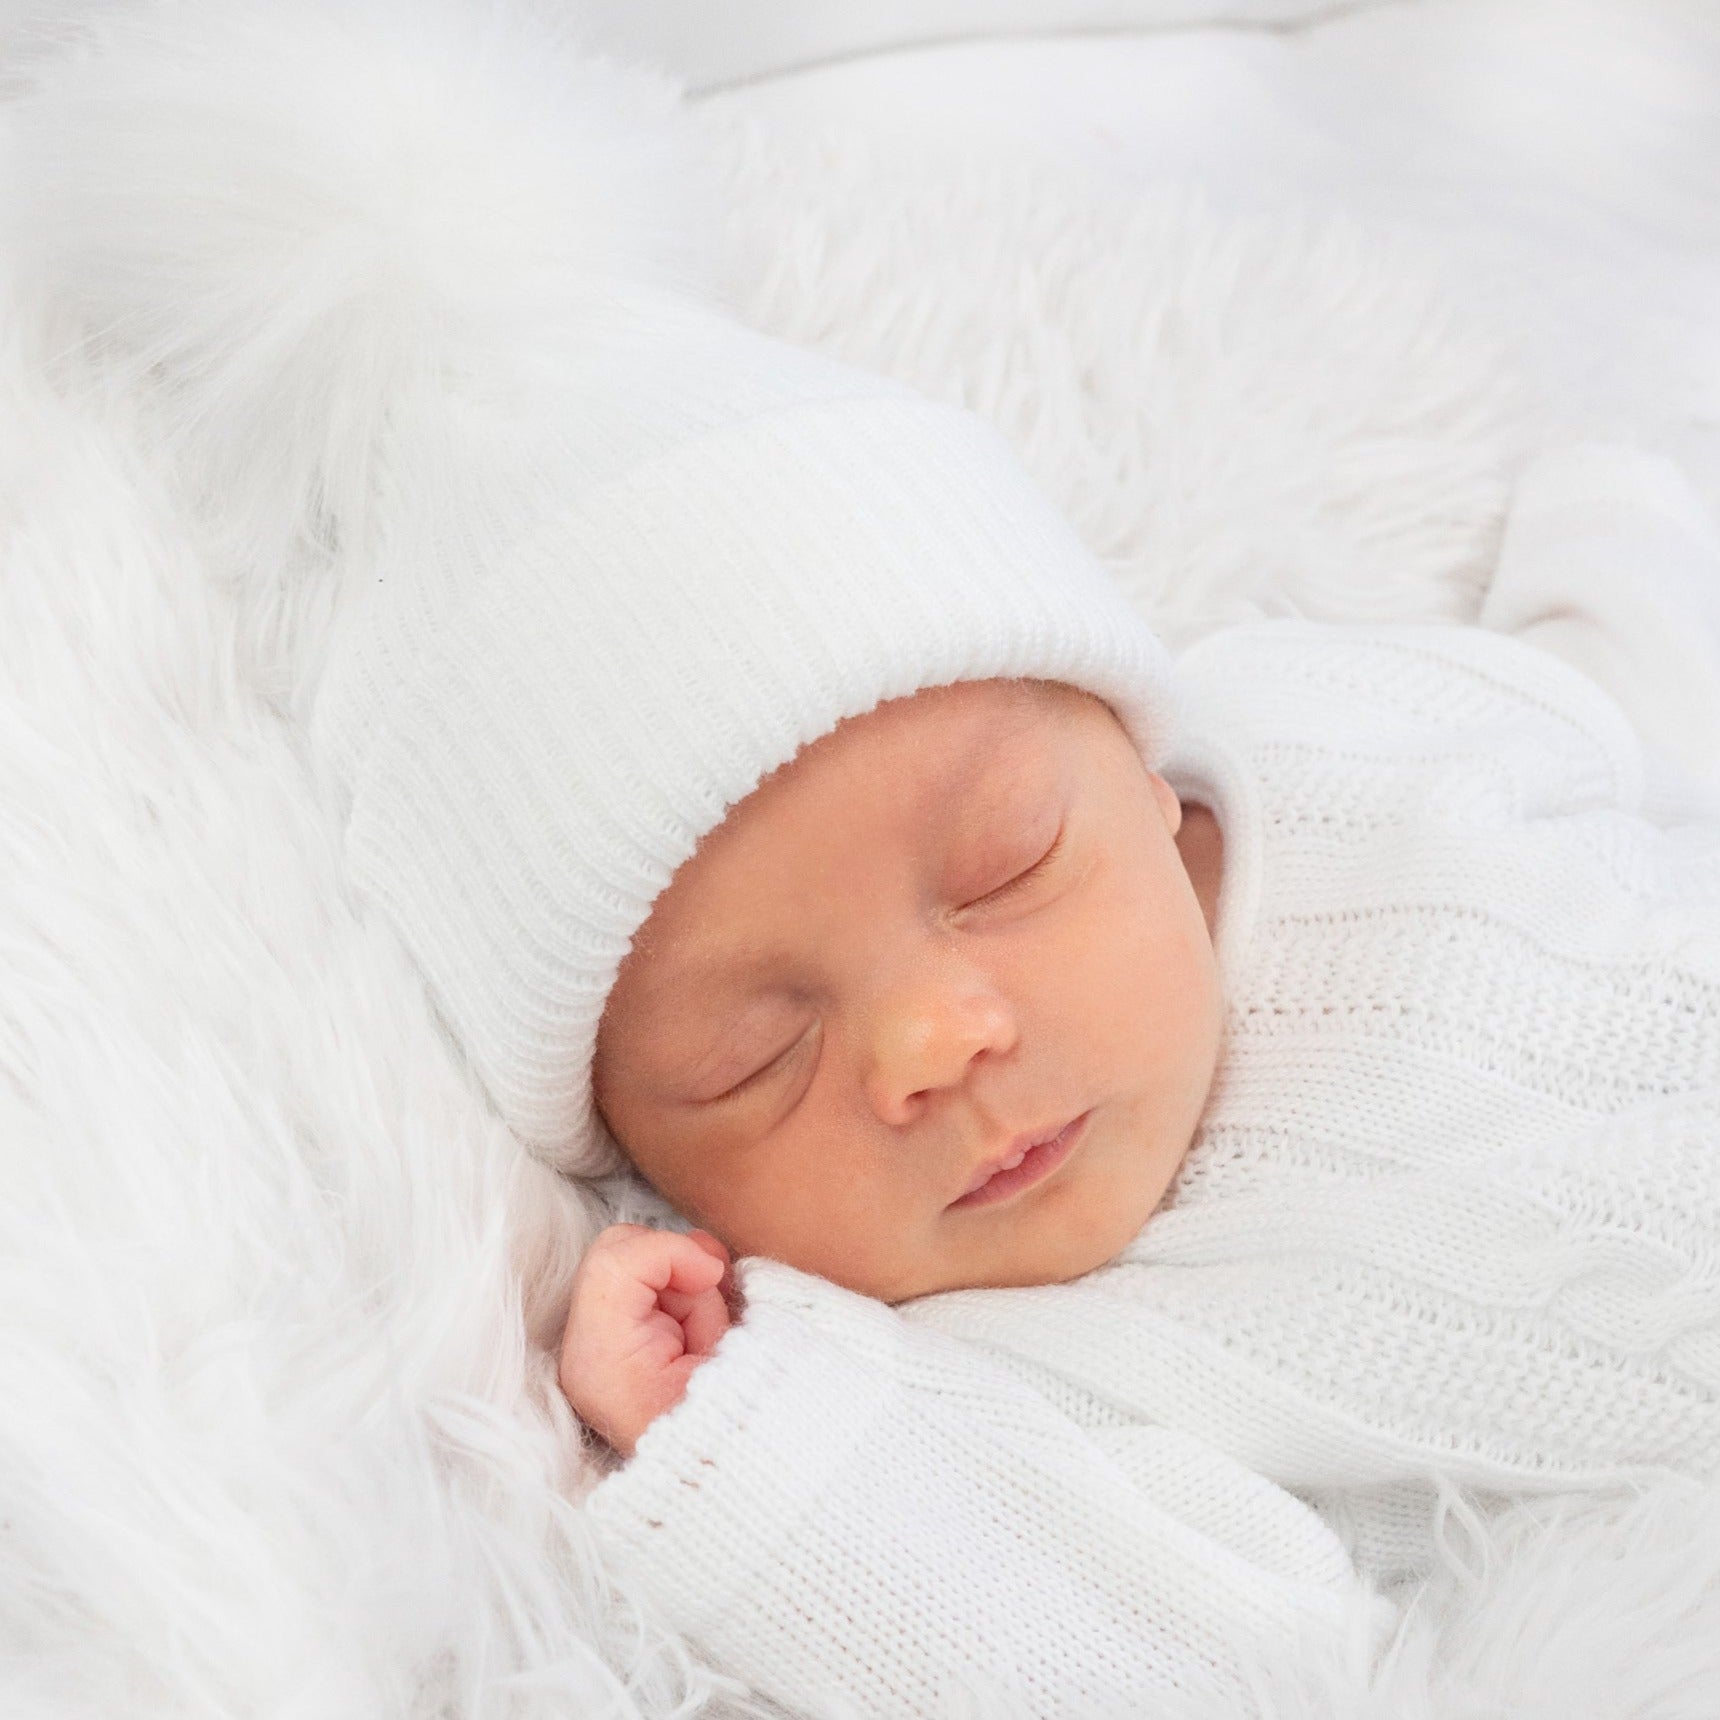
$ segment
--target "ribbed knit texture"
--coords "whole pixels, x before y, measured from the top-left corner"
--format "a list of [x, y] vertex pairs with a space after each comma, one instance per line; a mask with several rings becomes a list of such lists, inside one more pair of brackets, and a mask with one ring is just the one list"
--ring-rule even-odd
[[1437, 1472], [1488, 1497], [1603, 1485], [1662, 1467], [1720, 1480], [1720, 825], [1658, 826], [1639, 814], [1643, 749], [1616, 701], [1564, 661], [1512, 638], [1443, 623], [1350, 629], [1287, 619], [1222, 630], [1178, 661], [1186, 730], [1165, 771], [1181, 795], [1213, 806], [1227, 841], [1217, 940], [1229, 1009], [1217, 1081], [1181, 1173], [1135, 1242], [1108, 1265], [1065, 1285], [939, 1293], [893, 1310], [771, 1260], [738, 1263], [746, 1315], [587, 1504], [614, 1552], [717, 1661], [794, 1706], [845, 1693], [867, 1714], [934, 1716], [953, 1687], [1029, 1689], [1038, 1715], [1127, 1712], [1205, 1680], [1235, 1693], [1281, 1632], [1380, 1628], [1352, 1577], [1387, 1586], [1428, 1569]]

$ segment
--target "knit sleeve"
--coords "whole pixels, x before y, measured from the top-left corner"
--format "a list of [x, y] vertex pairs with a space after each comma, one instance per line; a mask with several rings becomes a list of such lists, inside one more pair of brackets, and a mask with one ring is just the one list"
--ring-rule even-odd
[[1720, 811], [1720, 605], [1720, 530], [1683, 474], [1668, 457], [1631, 447], [1596, 442], [1559, 449], [1531, 460], [1515, 490], [1497, 568], [1476, 619], [1485, 627], [1515, 635], [1573, 664], [1615, 697], [1644, 743], [1649, 813], [1658, 805], [1689, 802], [1687, 816]]
[[615, 1576], [643, 1593], [718, 1668], [800, 1714], [1087, 1716], [1097, 1712], [1226, 1713], [1261, 1669], [1307, 1653], [1311, 1633], [1370, 1652], [1391, 1608], [1357, 1578], [1341, 1543], [1307, 1505], [1188, 1435], [1147, 1427], [1085, 1428], [1002, 1359], [936, 1331], [915, 1328], [890, 1307], [774, 1261], [749, 1257], [736, 1264], [746, 1312], [692, 1376], [683, 1401], [645, 1430], [629, 1463], [600, 1482], [584, 1505]]

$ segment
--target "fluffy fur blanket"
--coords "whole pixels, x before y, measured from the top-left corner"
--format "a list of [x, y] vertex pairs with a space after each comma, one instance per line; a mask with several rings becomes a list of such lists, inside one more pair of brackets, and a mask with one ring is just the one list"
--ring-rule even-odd
[[[329, 798], [294, 724], [295, 697], [331, 598], [252, 542], [196, 504], [208, 474], [169, 453], [137, 380], [70, 346], [56, 306], [33, 299], [10, 223], [0, 262], [0, 1402], [0, 1713], [35, 1717], [652, 1716], [766, 1712], [616, 1586], [594, 1557], [577, 1508], [590, 1473], [550, 1365], [570, 1273], [602, 1210], [528, 1161], [479, 1100], [390, 933], [344, 893]], [[1192, 195], [1123, 197], [1029, 163], [904, 160], [863, 137], [773, 135], [734, 109], [681, 114], [726, 189], [710, 252], [725, 288], [755, 320], [989, 412], [1171, 638], [1262, 610], [1353, 617], [1473, 614], [1519, 460], [1581, 405], [1531, 399], [1486, 321], [1464, 316], [1430, 259], [1333, 222], [1218, 220]], [[1535, 1501], [1485, 1521], [1454, 1495], [1442, 1570], [1411, 1596], [1393, 1653], [1379, 1668], [1262, 1667], [1262, 1713], [1294, 1717], [1594, 1716], [1705, 1720], [1720, 1712], [1720, 1497], [1672, 1484], [1641, 1496]], [[270, 110], [280, 78], [322, 68], [308, 120], [338, 155], [355, 117], [339, 67], [434, 14], [448, 76], [480, 63], [503, 113], [567, 111], [568, 136], [603, 173], [613, 139], [650, 137], [675, 111], [674, 91], [592, 67], [535, 11], [501, 36], [465, 23], [460, 5], [227, 3], [237, 55], [186, 61], [237, 113]], [[88, 154], [121, 192], [140, 138], [96, 135]], [[196, 39], [197, 1], [139, 17], [141, 37]], [[419, 112], [399, 88], [361, 105], [369, 127]]]

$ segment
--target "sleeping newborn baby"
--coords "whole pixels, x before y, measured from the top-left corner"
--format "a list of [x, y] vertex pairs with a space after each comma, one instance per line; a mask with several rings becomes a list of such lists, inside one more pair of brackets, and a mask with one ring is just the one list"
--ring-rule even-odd
[[[1178, 660], [1183, 731], [1162, 772], [1150, 769], [1105, 701], [1066, 684], [997, 678], [924, 689], [837, 725], [730, 811], [656, 901], [609, 993], [593, 1069], [597, 1103], [639, 1173], [694, 1230], [623, 1222], [599, 1235], [575, 1279], [560, 1376], [574, 1409], [628, 1464], [601, 1481], [587, 1505], [625, 1563], [720, 1661], [798, 1705], [859, 1693], [864, 1713], [939, 1713], [932, 1689], [989, 1701], [988, 1667], [1036, 1713], [1071, 1713], [1145, 1687], [1143, 1666], [1221, 1657], [1209, 1620], [1220, 1611], [1289, 1637], [1360, 1572], [1385, 1590], [1426, 1573], [1441, 1479], [1491, 1497], [1598, 1485], [1657, 1468], [1720, 1477], [1720, 800], [1720, 547], [1694, 495], [1664, 460], [1594, 446], [1539, 461], [1522, 484], [1484, 617], [1514, 629], [1266, 621], [1214, 632]], [[793, 1601], [811, 1587], [842, 1610], [838, 1633]], [[938, 1582], [940, 1629], [926, 1630], [914, 1570]], [[1165, 1542], [1164, 1510], [1207, 1542]], [[719, 1596], [686, 1575], [722, 1569]]]
[[1221, 865], [1219, 830], [1208, 807], [1184, 808], [1099, 699], [1062, 684], [991, 679], [925, 690], [844, 722], [777, 772], [722, 822], [658, 900], [617, 980], [599, 1035], [593, 1082], [606, 1119], [650, 1183], [738, 1253], [778, 1258], [891, 1303], [956, 1286], [1042, 1284], [1071, 1278], [1114, 1256], [1145, 1222], [1184, 1156], [1211, 1082], [1221, 1029], [1220, 986], [1210, 939]]
[[1184, 807], [1100, 700], [1063, 684], [992, 679], [924, 690], [847, 721], [797, 755], [725, 819], [658, 899], [611, 991], [594, 1064], [594, 1090], [613, 1131], [651, 1184], [705, 1229], [689, 1238], [617, 1226], [586, 1255], [566, 1344], [567, 1382], [580, 1413], [625, 1453], [728, 1322], [716, 1275], [731, 1251], [783, 1261], [889, 1303], [955, 1287], [1060, 1283], [1114, 1257], [1142, 1226], [1182, 1162], [1212, 1081], [1223, 1018], [1212, 941], [1223, 841], [1209, 807]]
[[1261, 1670], [1381, 1642], [1398, 1586], [1428, 1569], [1444, 1486], [1492, 1499], [1720, 1471], [1720, 886], [1714, 530], [1664, 460], [1581, 448], [1528, 474], [1479, 626], [1264, 620], [1214, 631], [1176, 657], [982, 416], [742, 325], [675, 237], [684, 180], [651, 129], [606, 131], [636, 96], [484, 7], [409, 28], [404, 9], [275, 31], [267, 8], [214, 6], [130, 24], [122, 7], [9, 118], [21, 279], [53, 316], [55, 351], [144, 396], [176, 493], [197, 499], [235, 625], [281, 673], [352, 896], [410, 959], [461, 1071], [522, 1149], [611, 1204], [571, 1280], [558, 1372], [584, 1454], [579, 1550], [718, 1669], [795, 1714], [1056, 1716], [1241, 1714]]

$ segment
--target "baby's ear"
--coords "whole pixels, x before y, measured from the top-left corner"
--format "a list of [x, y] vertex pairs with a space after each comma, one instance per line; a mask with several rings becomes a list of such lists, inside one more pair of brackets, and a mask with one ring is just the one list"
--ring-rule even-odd
[[1182, 805], [1175, 791], [1161, 774], [1149, 771], [1148, 779], [1167, 827], [1168, 834], [1174, 837], [1179, 832], [1182, 819]]

